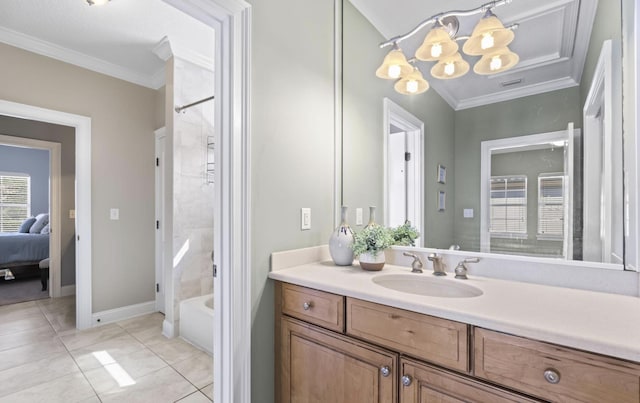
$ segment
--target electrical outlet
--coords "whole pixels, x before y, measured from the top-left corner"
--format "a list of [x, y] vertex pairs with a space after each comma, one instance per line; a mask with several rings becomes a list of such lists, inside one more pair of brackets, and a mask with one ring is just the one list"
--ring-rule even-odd
[[309, 208], [301, 208], [301, 230], [307, 230], [311, 229], [311, 209]]
[[117, 208], [111, 208], [110, 211], [110, 219], [113, 220], [119, 220], [119, 209]]
[[76, 213], [75, 209], [71, 209], [70, 211], [69, 209], [69, 218], [71, 219], [75, 219], [76, 217]]
[[362, 225], [363, 223], [363, 209], [361, 208], [356, 208], [356, 225]]

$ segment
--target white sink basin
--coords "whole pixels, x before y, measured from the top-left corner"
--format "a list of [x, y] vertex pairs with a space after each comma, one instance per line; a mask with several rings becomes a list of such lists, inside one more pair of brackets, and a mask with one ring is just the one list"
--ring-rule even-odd
[[429, 277], [429, 274], [389, 274], [385, 275], [378, 275], [371, 280], [380, 286], [402, 292], [425, 296], [449, 298], [467, 298], [479, 296], [483, 294], [482, 290], [470, 285], [462, 283], [463, 279], [457, 282], [436, 277]]

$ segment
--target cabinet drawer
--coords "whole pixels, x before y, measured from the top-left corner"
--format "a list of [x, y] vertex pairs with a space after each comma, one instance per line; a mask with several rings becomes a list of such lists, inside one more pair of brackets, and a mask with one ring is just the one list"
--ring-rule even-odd
[[478, 403], [533, 403], [538, 401], [480, 382], [474, 379], [415, 361], [403, 358], [400, 365], [401, 369], [400, 402], [424, 402], [457, 403], [471, 402]]
[[468, 325], [443, 319], [351, 298], [347, 298], [347, 334], [387, 347], [414, 357], [419, 358], [444, 366], [465, 372], [469, 372], [468, 345], [469, 340]]
[[475, 329], [474, 336], [474, 375], [554, 402], [640, 402], [640, 366], [627, 362], [593, 354], [585, 353], [549, 344], [481, 329]]
[[344, 297], [337, 295], [286, 283], [282, 283], [282, 313], [333, 330], [340, 332], [344, 332]]

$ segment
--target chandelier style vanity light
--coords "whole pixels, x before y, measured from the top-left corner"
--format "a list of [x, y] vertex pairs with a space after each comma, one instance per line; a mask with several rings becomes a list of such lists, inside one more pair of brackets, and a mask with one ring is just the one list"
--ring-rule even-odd
[[[443, 80], [457, 78], [466, 74], [470, 69], [469, 63], [463, 59], [459, 51], [458, 41], [466, 41], [462, 47], [462, 51], [469, 56], [482, 56], [474, 65], [473, 71], [480, 75], [496, 74], [512, 68], [519, 62], [519, 56], [507, 47], [515, 38], [513, 30], [517, 29], [518, 23], [505, 27], [493, 12], [494, 8], [511, 3], [512, 0], [496, 0], [473, 9], [448, 11], [433, 16], [423, 21], [408, 33], [393, 38], [381, 44], [381, 48], [392, 46], [392, 50], [385, 57], [382, 64], [376, 71], [376, 76], [383, 79], [396, 80], [394, 88], [400, 93], [409, 95], [423, 93], [429, 89], [429, 85], [416, 65], [416, 61], [436, 62], [430, 72], [432, 77]], [[415, 52], [415, 57], [408, 60], [398, 44], [402, 41], [416, 34], [428, 25], [432, 25], [422, 44]], [[457, 36], [460, 23], [459, 18], [472, 16], [480, 13], [484, 14], [473, 30], [470, 36]]]

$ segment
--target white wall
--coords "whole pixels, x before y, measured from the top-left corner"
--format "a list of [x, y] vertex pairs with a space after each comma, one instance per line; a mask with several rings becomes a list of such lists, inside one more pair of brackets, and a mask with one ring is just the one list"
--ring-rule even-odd
[[[86, 116], [92, 118], [92, 199], [93, 251], [92, 295], [94, 312], [150, 301], [154, 299], [154, 138], [156, 91], [145, 88], [0, 43], [0, 59], [3, 65], [0, 80], [0, 99]], [[109, 219], [109, 208], [120, 208], [120, 221], [114, 221]]]

